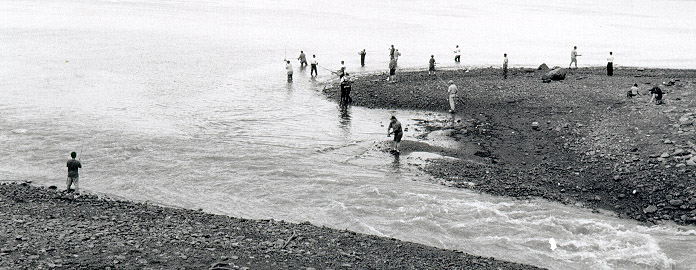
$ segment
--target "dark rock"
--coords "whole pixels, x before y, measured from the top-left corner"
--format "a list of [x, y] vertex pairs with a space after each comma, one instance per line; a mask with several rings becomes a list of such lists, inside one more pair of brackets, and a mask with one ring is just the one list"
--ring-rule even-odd
[[544, 63], [543, 63], [536, 69], [539, 70], [544, 70], [544, 71], [549, 69], [549, 67]]
[[548, 82], [549, 81], [554, 80], [558, 81], [559, 80], [564, 80], [566, 77], [567, 72], [566, 70], [562, 68], [557, 68], [559, 69], [555, 69], [548, 72], [542, 76], [542, 81]]
[[473, 154], [480, 157], [490, 157], [491, 155], [491, 153], [487, 151], [483, 150], [479, 150]]

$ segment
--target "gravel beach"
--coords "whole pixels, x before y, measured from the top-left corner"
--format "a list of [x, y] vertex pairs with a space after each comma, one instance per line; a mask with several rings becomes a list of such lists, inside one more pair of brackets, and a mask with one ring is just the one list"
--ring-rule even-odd
[[[564, 80], [543, 83], [541, 78], [547, 71], [535, 69], [511, 69], [505, 81], [499, 68], [468, 69], [438, 71], [437, 76], [422, 71], [398, 72], [395, 82], [385, 81], [386, 75], [366, 75], [355, 79], [352, 92], [353, 105], [373, 108], [414, 109], [446, 113], [449, 108], [445, 81], [452, 80], [458, 86], [460, 100], [455, 114], [448, 120], [421, 121], [421, 132], [441, 131], [473, 150], [450, 149], [441, 153], [459, 158], [435, 160], [423, 167], [426, 172], [446, 181], [447, 185], [473, 189], [496, 195], [524, 198], [538, 197], [595, 210], [609, 210], [621, 217], [652, 223], [668, 220], [681, 224], [696, 224], [696, 145], [695, 130], [696, 70], [618, 68], [612, 77], [607, 76], [604, 68], [571, 69]], [[657, 85], [665, 92], [663, 106], [650, 103], [649, 89]], [[627, 98], [626, 93], [634, 83], [639, 85], [640, 96]], [[337, 100], [339, 90], [334, 87], [324, 90], [328, 97]], [[415, 151], [405, 142], [403, 152]]]
[[89, 195], [72, 196], [53, 189], [22, 184], [1, 184], [0, 190], [0, 269], [540, 269], [535, 267], [465, 254], [457, 251], [440, 249], [398, 240], [315, 226], [307, 222], [299, 224], [273, 220], [251, 220], [211, 214], [193, 210], [171, 208], [141, 203], [115, 200]]

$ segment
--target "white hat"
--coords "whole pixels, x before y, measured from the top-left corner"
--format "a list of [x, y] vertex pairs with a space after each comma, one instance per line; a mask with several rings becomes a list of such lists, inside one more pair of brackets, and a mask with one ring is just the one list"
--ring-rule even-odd
[[449, 80], [448, 82], [449, 84], [453, 84], [454, 83], [453, 80]]

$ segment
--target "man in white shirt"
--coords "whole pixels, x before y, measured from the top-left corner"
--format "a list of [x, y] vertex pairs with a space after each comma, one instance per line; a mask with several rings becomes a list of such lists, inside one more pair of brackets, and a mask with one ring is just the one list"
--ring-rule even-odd
[[569, 65], [569, 68], [571, 68], [571, 66], [574, 62], [575, 63], [575, 67], [577, 70], [577, 56], [582, 56], [577, 53], [577, 46], [574, 46], [574, 48], [571, 52], [571, 61]]
[[337, 73], [337, 75], [338, 75], [340, 79], [342, 79], [346, 72], [346, 67], [343, 60], [342, 62], [341, 60], [341, 66]]
[[316, 55], [312, 55], [312, 59], [310, 63], [311, 63], [311, 68], [310, 75], [314, 77], [318, 76], [318, 73], [317, 68], [318, 62], [316, 58]]
[[459, 45], [456, 45], [455, 49], [454, 50], [454, 61], [457, 63], [461, 62], [460, 61], [461, 53], [461, 49], [460, 51]]
[[293, 68], [289, 60], [288, 61], [287, 59], [286, 64], [287, 80], [289, 83], [293, 81]]
[[609, 56], [607, 59], [607, 75], [609, 76], [613, 76], [613, 60], [614, 62], [613, 52], [609, 52]]
[[448, 84], [450, 84], [450, 86], [448, 88], [448, 98], [450, 106], [450, 113], [454, 113], [455, 111], [455, 98], [456, 100], [458, 90], [456, 85], [454, 84], [453, 80], [449, 80]]

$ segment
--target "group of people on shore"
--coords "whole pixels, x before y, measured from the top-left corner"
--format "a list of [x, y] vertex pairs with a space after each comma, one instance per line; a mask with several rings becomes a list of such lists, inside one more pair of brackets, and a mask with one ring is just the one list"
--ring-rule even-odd
[[[608, 57], [607, 58], [607, 76], [613, 76], [613, 72], [614, 70], [613, 66], [614, 58], [613, 53], [611, 50]], [[578, 68], [577, 63], [577, 57], [583, 55], [578, 54], [577, 50], [577, 46], [574, 46], [572, 51], [571, 52], [571, 60], [569, 65], [569, 69], [571, 69], [573, 64], [575, 64], [575, 68], [577, 69]]]
[[[648, 92], [651, 96], [650, 101], [649, 99], [648, 103], [653, 103], [653, 102], [657, 105], [665, 104], [662, 98], [664, 93], [659, 86], [654, 86]], [[627, 91], [626, 96], [628, 98], [630, 98], [641, 95], [639, 89], [638, 84], [635, 84]]]
[[[390, 56], [388, 67], [389, 71], [389, 75], [386, 80], [389, 81], [394, 82], [396, 75], [396, 69], [398, 65], [398, 60], [401, 55], [398, 49], [391, 45], [389, 49], [389, 58]], [[577, 46], [574, 46], [570, 55], [571, 60], [569, 66], [570, 70], [574, 65], [577, 70], [578, 66], [578, 57], [583, 55], [578, 53]], [[607, 76], [613, 76], [614, 67], [613, 66], [614, 59], [613, 52], [610, 51], [607, 60]], [[319, 65], [315, 54], [312, 57], [310, 64], [311, 69], [310, 74], [312, 78], [318, 76], [318, 72], [317, 68]], [[508, 65], [509, 61], [507, 53], [503, 53], [502, 74], [503, 79], [507, 79], [508, 71]], [[428, 73], [432, 75], [436, 70], [436, 66], [437, 62], [434, 55], [431, 55], [428, 64]], [[339, 70], [335, 71], [328, 70], [337, 75], [341, 80], [346, 74], [345, 63], [341, 60], [341, 67]], [[454, 55], [454, 63], [461, 63], [461, 50], [458, 44], [456, 45], [453, 51]], [[286, 70], [288, 78], [288, 82], [292, 82], [293, 68], [289, 60], [285, 59], [286, 65]], [[301, 70], [308, 65], [307, 58], [304, 52], [302, 50], [298, 58], [300, 65]], [[361, 66], [365, 66], [365, 62], [367, 53], [365, 49], [359, 51], [359, 53]]]
[[[346, 71], [345, 61], [341, 61], [341, 67], [336, 71], [328, 70], [340, 78], [340, 100], [341, 104], [347, 104], [352, 102], [350, 95], [352, 88], [352, 81]], [[398, 147], [402, 137], [403, 133], [400, 122], [392, 115], [387, 132], [389, 136], [394, 135], [394, 142], [392, 151], [398, 153]], [[389, 76], [385, 79], [391, 82], [395, 82], [396, 76], [396, 69], [398, 65], [398, 60], [402, 53], [392, 44], [389, 49]], [[454, 113], [456, 109], [456, 102], [458, 99], [458, 89], [454, 81], [450, 80], [447, 83], [447, 91], [450, 108], [449, 112]], [[659, 87], [655, 87], [650, 90], [652, 97], [650, 101], [658, 104], [662, 104], [662, 95], [663, 93]], [[578, 57], [583, 55], [578, 53], [576, 45], [571, 51], [571, 60], [569, 66], [570, 70], [574, 64], [576, 69], [578, 68]], [[503, 53], [502, 78], [507, 80], [509, 60], [507, 53]], [[319, 67], [316, 55], [313, 55], [310, 63], [311, 69], [310, 75], [314, 78], [318, 75], [317, 67]], [[607, 76], [613, 76], [613, 65], [614, 59], [613, 52], [609, 52], [607, 59]], [[435, 75], [437, 62], [432, 54], [428, 63], [428, 74]], [[455, 63], [461, 63], [461, 48], [457, 44], [453, 51]], [[307, 66], [307, 58], [302, 50], [298, 58], [301, 69]], [[364, 49], [358, 52], [361, 66], [365, 66], [367, 51]], [[289, 60], [285, 60], [288, 77], [288, 82], [292, 82], [292, 66]], [[637, 83], [626, 93], [629, 98], [640, 94], [638, 90]]]

